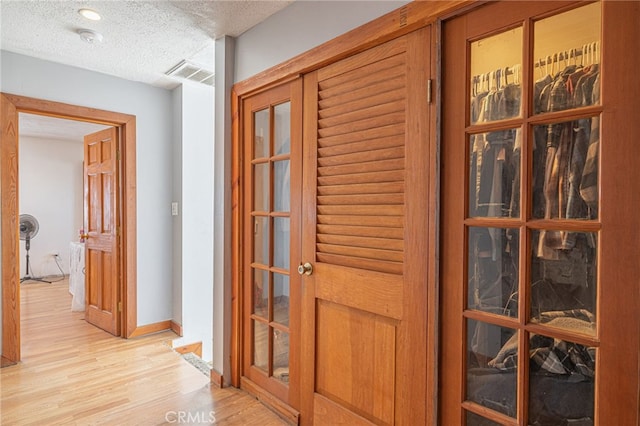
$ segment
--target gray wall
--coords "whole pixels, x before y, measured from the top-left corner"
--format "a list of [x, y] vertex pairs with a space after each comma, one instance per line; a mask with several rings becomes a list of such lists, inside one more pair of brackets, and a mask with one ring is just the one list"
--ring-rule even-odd
[[180, 139], [175, 142], [181, 146], [181, 169], [174, 171], [175, 178], [181, 180], [181, 197], [179, 204], [180, 240], [181, 253], [176, 254], [181, 260], [181, 312], [183, 331], [183, 338], [173, 342], [175, 347], [202, 341], [202, 359], [208, 362], [212, 361], [213, 261], [214, 183], [213, 133], [214, 129], [214, 89], [208, 86], [200, 85], [187, 81], [181, 87], [181, 130]]
[[173, 288], [172, 295], [172, 320], [179, 325], [183, 325], [182, 306], [182, 213], [183, 208], [182, 203], [182, 86], [179, 86], [172, 91], [173, 113], [174, 117], [173, 136], [173, 169], [172, 202], [178, 202], [178, 215], [172, 217], [173, 231], [172, 258], [173, 262], [172, 273]]
[[404, 0], [387, 1], [308, 1], [299, 0], [239, 36], [236, 41], [235, 74], [235, 82], [241, 81], [259, 72], [283, 62], [400, 7], [409, 2]]
[[137, 296], [138, 326], [172, 319], [172, 225], [170, 208], [172, 188], [172, 113], [171, 92], [155, 87], [69, 66], [2, 51], [0, 90], [8, 93], [135, 115], [137, 119], [137, 225], [138, 265]]
[[223, 37], [215, 41], [215, 113], [214, 133], [215, 137], [214, 156], [214, 277], [213, 300], [213, 355], [212, 366], [216, 372], [223, 375], [227, 382], [230, 376], [230, 356], [231, 316], [231, 240], [231, 108], [230, 102], [231, 88], [233, 83], [235, 40], [230, 37]]
[[[60, 279], [61, 267], [65, 274], [69, 274], [69, 259], [70, 241], [78, 241], [78, 232], [83, 226], [83, 142], [75, 140], [55, 140], [19, 135], [19, 214], [32, 214], [39, 223], [39, 232], [30, 244], [30, 276], [35, 277], [49, 277], [53, 279]], [[25, 241], [20, 241], [20, 277], [26, 274], [26, 256]], [[53, 253], [59, 254], [59, 267], [57, 265]]]

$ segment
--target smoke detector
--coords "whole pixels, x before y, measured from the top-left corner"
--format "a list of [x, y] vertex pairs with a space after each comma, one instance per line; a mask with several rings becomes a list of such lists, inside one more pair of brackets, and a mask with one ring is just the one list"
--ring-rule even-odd
[[88, 29], [78, 29], [77, 32], [82, 40], [90, 44], [94, 44], [102, 42], [103, 38], [102, 34], [96, 31]]
[[167, 76], [178, 79], [188, 80], [214, 87], [214, 72], [206, 69], [203, 67], [185, 60], [183, 60], [164, 74]]

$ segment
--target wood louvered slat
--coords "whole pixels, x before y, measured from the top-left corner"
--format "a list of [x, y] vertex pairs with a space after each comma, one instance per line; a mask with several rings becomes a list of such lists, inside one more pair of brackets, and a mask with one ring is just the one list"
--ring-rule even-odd
[[381, 205], [392, 204], [402, 204], [404, 198], [403, 194], [360, 194], [356, 195], [317, 196], [318, 205], [326, 204], [333, 205], [337, 204], [344, 205], [354, 205], [371, 204], [376, 203]]
[[346, 184], [382, 182], [402, 181], [404, 174], [404, 170], [393, 170], [387, 171], [365, 173], [360, 173], [344, 175], [332, 175], [318, 178], [318, 186], [331, 185], [337, 185]]
[[319, 158], [325, 158], [338, 155], [342, 155], [357, 152], [395, 147], [404, 145], [404, 140], [400, 134], [388, 137], [380, 138], [333, 146], [318, 149]]
[[350, 105], [352, 109], [360, 109], [368, 106], [391, 101], [396, 99], [405, 93], [405, 77], [397, 72], [387, 78], [380, 79], [374, 76], [368, 76], [357, 80], [351, 81], [342, 86], [329, 89], [319, 93], [319, 109], [318, 113], [320, 118], [336, 115], [340, 110], [340, 106]]
[[400, 159], [395, 159], [365, 163], [323, 167], [318, 167], [318, 176], [330, 176], [363, 173], [398, 170], [404, 170], [404, 158], [398, 158]]
[[320, 252], [324, 253], [340, 255], [346, 255], [355, 257], [385, 261], [403, 262], [403, 254], [401, 251], [378, 249], [361, 248], [361, 247], [337, 245], [317, 243], [317, 247]]
[[404, 185], [403, 182], [387, 182], [383, 183], [361, 184], [355, 184], [327, 186], [322, 186], [318, 188], [318, 195], [338, 195], [361, 194], [371, 194], [394, 193], [402, 193]]
[[401, 111], [404, 111], [404, 102], [401, 100], [392, 102], [388, 102], [380, 104], [370, 105], [366, 108], [363, 108], [321, 119], [318, 122], [319, 127], [322, 128], [341, 125], [342, 124], [356, 122], [361, 120], [384, 116]]
[[321, 138], [318, 139], [318, 146], [321, 148], [364, 141], [371, 139], [393, 136], [400, 136], [404, 137], [404, 123], [397, 123], [393, 125], [379, 127], [371, 129], [366, 129], [361, 131]]
[[383, 207], [379, 205], [364, 205], [356, 206], [334, 205], [329, 206], [321, 205], [316, 208], [319, 215], [360, 215], [383, 216], [402, 216], [405, 207], [400, 205], [391, 206], [387, 205]]
[[361, 108], [361, 105], [371, 105], [379, 104], [383, 100], [388, 102], [405, 97], [404, 85], [405, 81], [401, 76], [393, 79], [382, 81], [375, 84], [370, 87], [366, 87], [347, 93], [337, 96], [332, 97], [319, 101], [319, 105], [321, 109], [319, 112], [319, 117], [324, 118], [357, 108]]
[[326, 137], [364, 130], [373, 129], [379, 126], [391, 125], [401, 123], [405, 115], [404, 111], [400, 111], [387, 114], [382, 116], [364, 119], [358, 121], [346, 123], [341, 125], [319, 129], [319, 137]]
[[320, 234], [317, 239], [318, 242], [333, 245], [339, 245], [374, 249], [380, 247], [384, 247], [390, 250], [399, 251], [403, 250], [403, 240], [379, 238], [348, 236], [342, 235]]
[[319, 224], [317, 227], [317, 231], [319, 235], [326, 234], [346, 235], [359, 236], [365, 236], [377, 238], [398, 239], [403, 239], [404, 230], [400, 227], [393, 227], [389, 226], [385, 227], [355, 226], [347, 225]]
[[359, 80], [365, 77], [376, 75], [379, 80], [385, 76], [398, 75], [404, 75], [404, 59], [403, 55], [393, 55], [370, 64], [365, 67], [358, 67], [325, 79], [321, 78], [319, 82], [319, 88], [321, 92], [327, 89], [346, 84], [355, 80]]
[[[404, 56], [381, 51], [384, 56], [369, 64], [351, 68], [336, 68], [329, 78], [319, 80], [317, 126], [318, 138], [316, 207], [316, 255], [318, 261], [337, 265], [402, 275], [404, 255], [404, 195], [406, 87]], [[392, 43], [390, 48], [398, 48]]]
[[366, 270], [370, 270], [394, 274], [401, 275], [403, 271], [403, 266], [402, 262], [395, 262], [351, 257], [353, 256], [343, 256], [319, 252], [316, 259], [320, 262]]
[[403, 220], [402, 216], [370, 216], [348, 215], [318, 215], [317, 218], [319, 224], [351, 225], [362, 226], [396, 227], [401, 228], [403, 225]]
[[380, 82], [402, 76], [404, 72], [404, 67], [397, 66], [387, 70], [387, 75], [383, 76], [379, 74], [373, 73], [373, 74], [364, 72], [349, 76], [343, 80], [343, 83], [325, 89], [321, 89], [318, 94], [320, 100], [325, 99], [348, 92], [363, 88], [370, 87]]
[[400, 147], [396, 147], [378, 150], [364, 151], [341, 155], [337, 155], [326, 157], [322, 157], [318, 159], [318, 164], [320, 167], [327, 166], [333, 166], [337, 165], [361, 163], [371, 161], [378, 161], [399, 158], [404, 158], [404, 146]]
[[334, 77], [348, 72], [354, 69], [360, 68], [364, 64], [371, 66], [387, 58], [406, 52], [407, 43], [405, 38], [399, 37], [374, 49], [370, 49], [358, 54], [347, 58], [318, 70], [318, 82], [326, 81]]

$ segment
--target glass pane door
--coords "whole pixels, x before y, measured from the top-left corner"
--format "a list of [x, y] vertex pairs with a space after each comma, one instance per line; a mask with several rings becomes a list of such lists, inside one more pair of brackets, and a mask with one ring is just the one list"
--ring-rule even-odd
[[253, 223], [253, 233], [252, 237], [253, 255], [251, 266], [253, 280], [252, 309], [250, 317], [252, 324], [252, 365], [263, 372], [265, 376], [273, 378], [283, 383], [289, 383], [289, 319], [290, 213], [290, 102], [278, 103], [253, 113], [253, 156], [251, 160], [252, 166], [253, 198], [250, 216]]
[[466, 130], [467, 205], [465, 217], [466, 274], [463, 317], [464, 420], [467, 425], [504, 424], [537, 425], [594, 424], [594, 388], [599, 341], [596, 337], [598, 276], [597, 269], [599, 229], [598, 215], [600, 55], [600, 3], [593, 3], [539, 19], [531, 18], [512, 23], [512, 27], [468, 42], [469, 115]]

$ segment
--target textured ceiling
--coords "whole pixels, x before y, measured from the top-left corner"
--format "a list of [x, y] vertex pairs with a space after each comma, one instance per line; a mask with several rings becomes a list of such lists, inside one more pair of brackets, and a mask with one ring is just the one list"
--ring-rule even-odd
[[[163, 75], [182, 60], [187, 60], [210, 71], [214, 71], [214, 40], [224, 35], [237, 36], [292, 2], [288, 0], [251, 1], [185, 0], [169, 0], [138, 1], [128, 0], [94, 1], [42, 0], [0, 0], [0, 49], [103, 73], [168, 89], [176, 87], [179, 81]], [[38, 116], [21, 114], [20, 134], [53, 139], [82, 140], [80, 136], [96, 130], [84, 128], [88, 124]], [[89, 44], [81, 40], [77, 32], [80, 28], [96, 30], [104, 36], [101, 43]], [[102, 17], [101, 21], [91, 21], [78, 14], [79, 8], [90, 8], [99, 12]]]
[[[190, 60], [213, 71], [214, 51], [214, 39], [224, 35], [237, 36], [292, 2], [290, 1], [222, 1], [204, 0], [196, 1], [182, 0], [126, 1], [52, 1], [1, 0], [0, 5], [0, 47], [4, 50], [100, 72], [169, 89], [178, 84], [163, 74], [182, 60]], [[76, 31], [84, 28], [97, 31], [105, 37], [101, 43], [89, 44], [81, 40]], [[99, 21], [91, 21], [76, 13], [82, 7], [90, 8], [99, 12], [103, 18]]]

